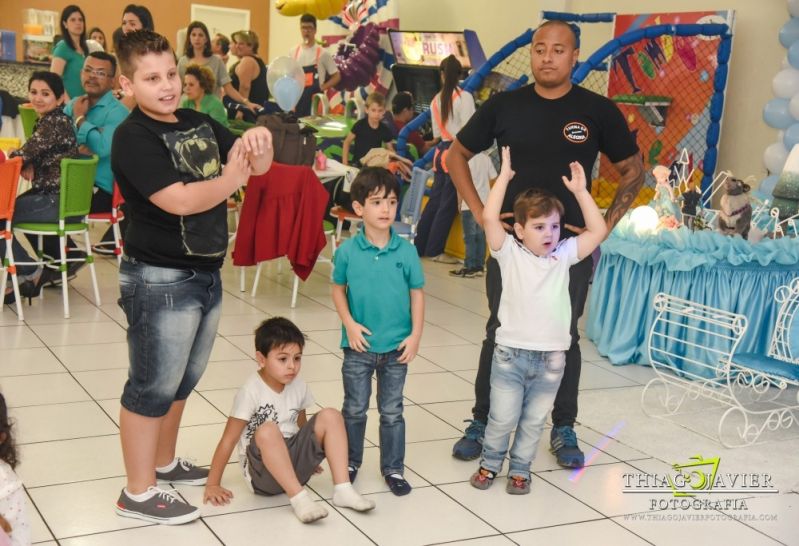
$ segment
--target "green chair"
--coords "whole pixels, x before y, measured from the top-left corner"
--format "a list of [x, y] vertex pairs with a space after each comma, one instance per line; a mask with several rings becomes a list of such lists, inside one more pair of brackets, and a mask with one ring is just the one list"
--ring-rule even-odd
[[[57, 261], [62, 279], [62, 289], [65, 318], [69, 318], [69, 307], [67, 273], [67, 262], [85, 261], [89, 266], [92, 278], [96, 306], [101, 306], [100, 297], [90, 242], [86, 217], [90, 211], [95, 177], [99, 157], [95, 155], [88, 159], [61, 159], [61, 179], [58, 223], [18, 223], [13, 226], [15, 231], [38, 236], [38, 256], [40, 261], [35, 263], [46, 266], [51, 266]], [[66, 236], [80, 234], [84, 235], [87, 257], [67, 259], [66, 254]], [[60, 259], [45, 260], [42, 251], [42, 238], [46, 235], [58, 235], [60, 244]], [[80, 216], [81, 222], [69, 223], [66, 221]]]
[[34, 127], [38, 118], [36, 111], [29, 105], [21, 105], [19, 108], [19, 112], [23, 128], [24, 136], [27, 141], [33, 133]]

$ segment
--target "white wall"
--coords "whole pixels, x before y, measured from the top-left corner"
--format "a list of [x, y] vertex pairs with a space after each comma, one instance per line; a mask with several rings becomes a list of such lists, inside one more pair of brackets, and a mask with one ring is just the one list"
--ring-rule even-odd
[[[736, 22], [718, 165], [717, 169], [729, 169], [741, 177], [753, 174], [761, 178], [767, 173], [761, 159], [764, 149], [776, 140], [777, 134], [762, 121], [762, 107], [772, 98], [771, 81], [779, 70], [786, 52], [777, 39], [779, 30], [789, 17], [785, 0], [651, 0], [644, 2], [637, 0], [394, 0], [399, 2], [400, 27], [409, 30], [457, 30], [466, 28], [477, 31], [486, 54], [490, 55], [510, 40], [538, 22], [540, 10], [545, 9], [580, 13], [595, 12], [637, 13], [644, 10], [669, 12], [728, 9], [736, 10]], [[283, 55], [300, 41], [298, 18], [283, 17], [274, 11], [275, 0], [270, 0], [270, 58]], [[611, 37], [611, 25], [582, 25], [582, 60]], [[320, 22], [319, 36], [339, 28], [331, 23]]]

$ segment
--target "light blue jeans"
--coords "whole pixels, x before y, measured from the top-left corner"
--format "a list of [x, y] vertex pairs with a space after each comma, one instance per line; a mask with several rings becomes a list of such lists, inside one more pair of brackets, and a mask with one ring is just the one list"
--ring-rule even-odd
[[516, 426], [516, 435], [510, 451], [509, 475], [529, 478], [530, 470], [547, 416], [552, 408], [565, 368], [565, 351], [546, 352], [512, 348], [497, 344], [494, 351], [491, 372], [490, 411], [483, 446], [481, 467], [496, 473], [501, 470], [508, 447], [511, 432]]
[[395, 473], [402, 475], [404, 471], [405, 439], [405, 423], [403, 415], [403, 389], [408, 365], [398, 362], [401, 351], [384, 353], [358, 352], [344, 347], [344, 359], [342, 369], [344, 392], [344, 399], [342, 413], [348, 438], [349, 455], [349, 464], [355, 468], [359, 468], [363, 461], [364, 440], [369, 402], [372, 386], [372, 376], [377, 374], [377, 400], [379, 415], [380, 460], [381, 474], [385, 476]]

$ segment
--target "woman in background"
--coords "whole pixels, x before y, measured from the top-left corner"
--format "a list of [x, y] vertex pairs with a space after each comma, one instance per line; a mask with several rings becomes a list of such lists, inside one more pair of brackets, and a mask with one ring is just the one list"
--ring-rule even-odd
[[102, 51], [107, 51], [107, 47], [106, 38], [104, 32], [98, 27], [94, 27], [88, 31], [88, 39], [94, 41], [102, 47]]
[[178, 73], [183, 81], [189, 64], [194, 64], [208, 68], [214, 77], [215, 81], [215, 88], [207, 94], [213, 94], [221, 98], [222, 92], [231, 99], [244, 105], [254, 112], [262, 106], [251, 102], [241, 95], [231, 82], [231, 78], [227, 71], [224, 63], [221, 58], [212, 53], [211, 40], [208, 30], [205, 24], [197, 20], [189, 24], [184, 45], [184, 53], [178, 61]]
[[50, 71], [58, 75], [62, 78], [67, 95], [66, 100], [86, 94], [81, 83], [80, 75], [88, 48], [86, 41], [85, 22], [85, 17], [80, 7], [76, 5], [68, 5], [62, 12], [60, 18], [60, 29], [62, 38], [54, 48]]
[[[63, 82], [60, 76], [51, 72], [39, 71], [33, 73], [29, 81], [29, 100], [39, 117], [31, 136], [21, 148], [10, 153], [8, 158], [19, 157], [23, 159], [23, 176], [32, 182], [31, 189], [19, 195], [16, 200], [12, 225], [24, 222], [57, 222], [59, 217], [61, 159], [78, 157], [78, 148], [72, 119], [62, 111], [66, 95]], [[24, 296], [31, 298], [39, 294], [42, 285], [60, 274], [53, 270], [36, 266], [17, 265], [21, 282], [20, 293]], [[44, 236], [43, 252], [52, 257], [60, 257], [59, 240], [58, 236]], [[12, 247], [16, 263], [37, 261], [30, 257], [15, 236]], [[5, 254], [5, 241], [0, 239], [0, 256]], [[68, 257], [78, 257], [71, 253]], [[4, 295], [7, 303], [9, 295]]]
[[444, 253], [447, 238], [453, 221], [458, 212], [458, 201], [457, 192], [446, 168], [444, 159], [448, 150], [457, 134], [475, 112], [474, 99], [470, 93], [460, 90], [458, 84], [463, 67], [454, 55], [450, 55], [441, 62], [440, 67], [442, 90], [436, 95], [431, 103], [431, 112], [433, 135], [441, 138], [434, 157], [434, 183], [431, 189], [430, 199], [421, 216], [414, 242], [420, 255], [432, 257], [434, 261], [451, 264], [459, 262]]
[[181, 108], [190, 108], [207, 114], [224, 126], [228, 126], [227, 113], [221, 100], [213, 93], [215, 85], [214, 76], [208, 67], [192, 64], [185, 68], [185, 74], [183, 78], [185, 99], [181, 103]]

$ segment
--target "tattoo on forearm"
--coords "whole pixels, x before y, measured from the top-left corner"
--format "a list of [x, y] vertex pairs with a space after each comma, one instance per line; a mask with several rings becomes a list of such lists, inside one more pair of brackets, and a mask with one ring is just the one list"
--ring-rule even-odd
[[606, 213], [605, 217], [609, 231], [613, 228], [628, 210], [636, 198], [644, 182], [644, 172], [641, 157], [637, 154], [615, 164], [621, 175], [617, 192], [611, 204]]

